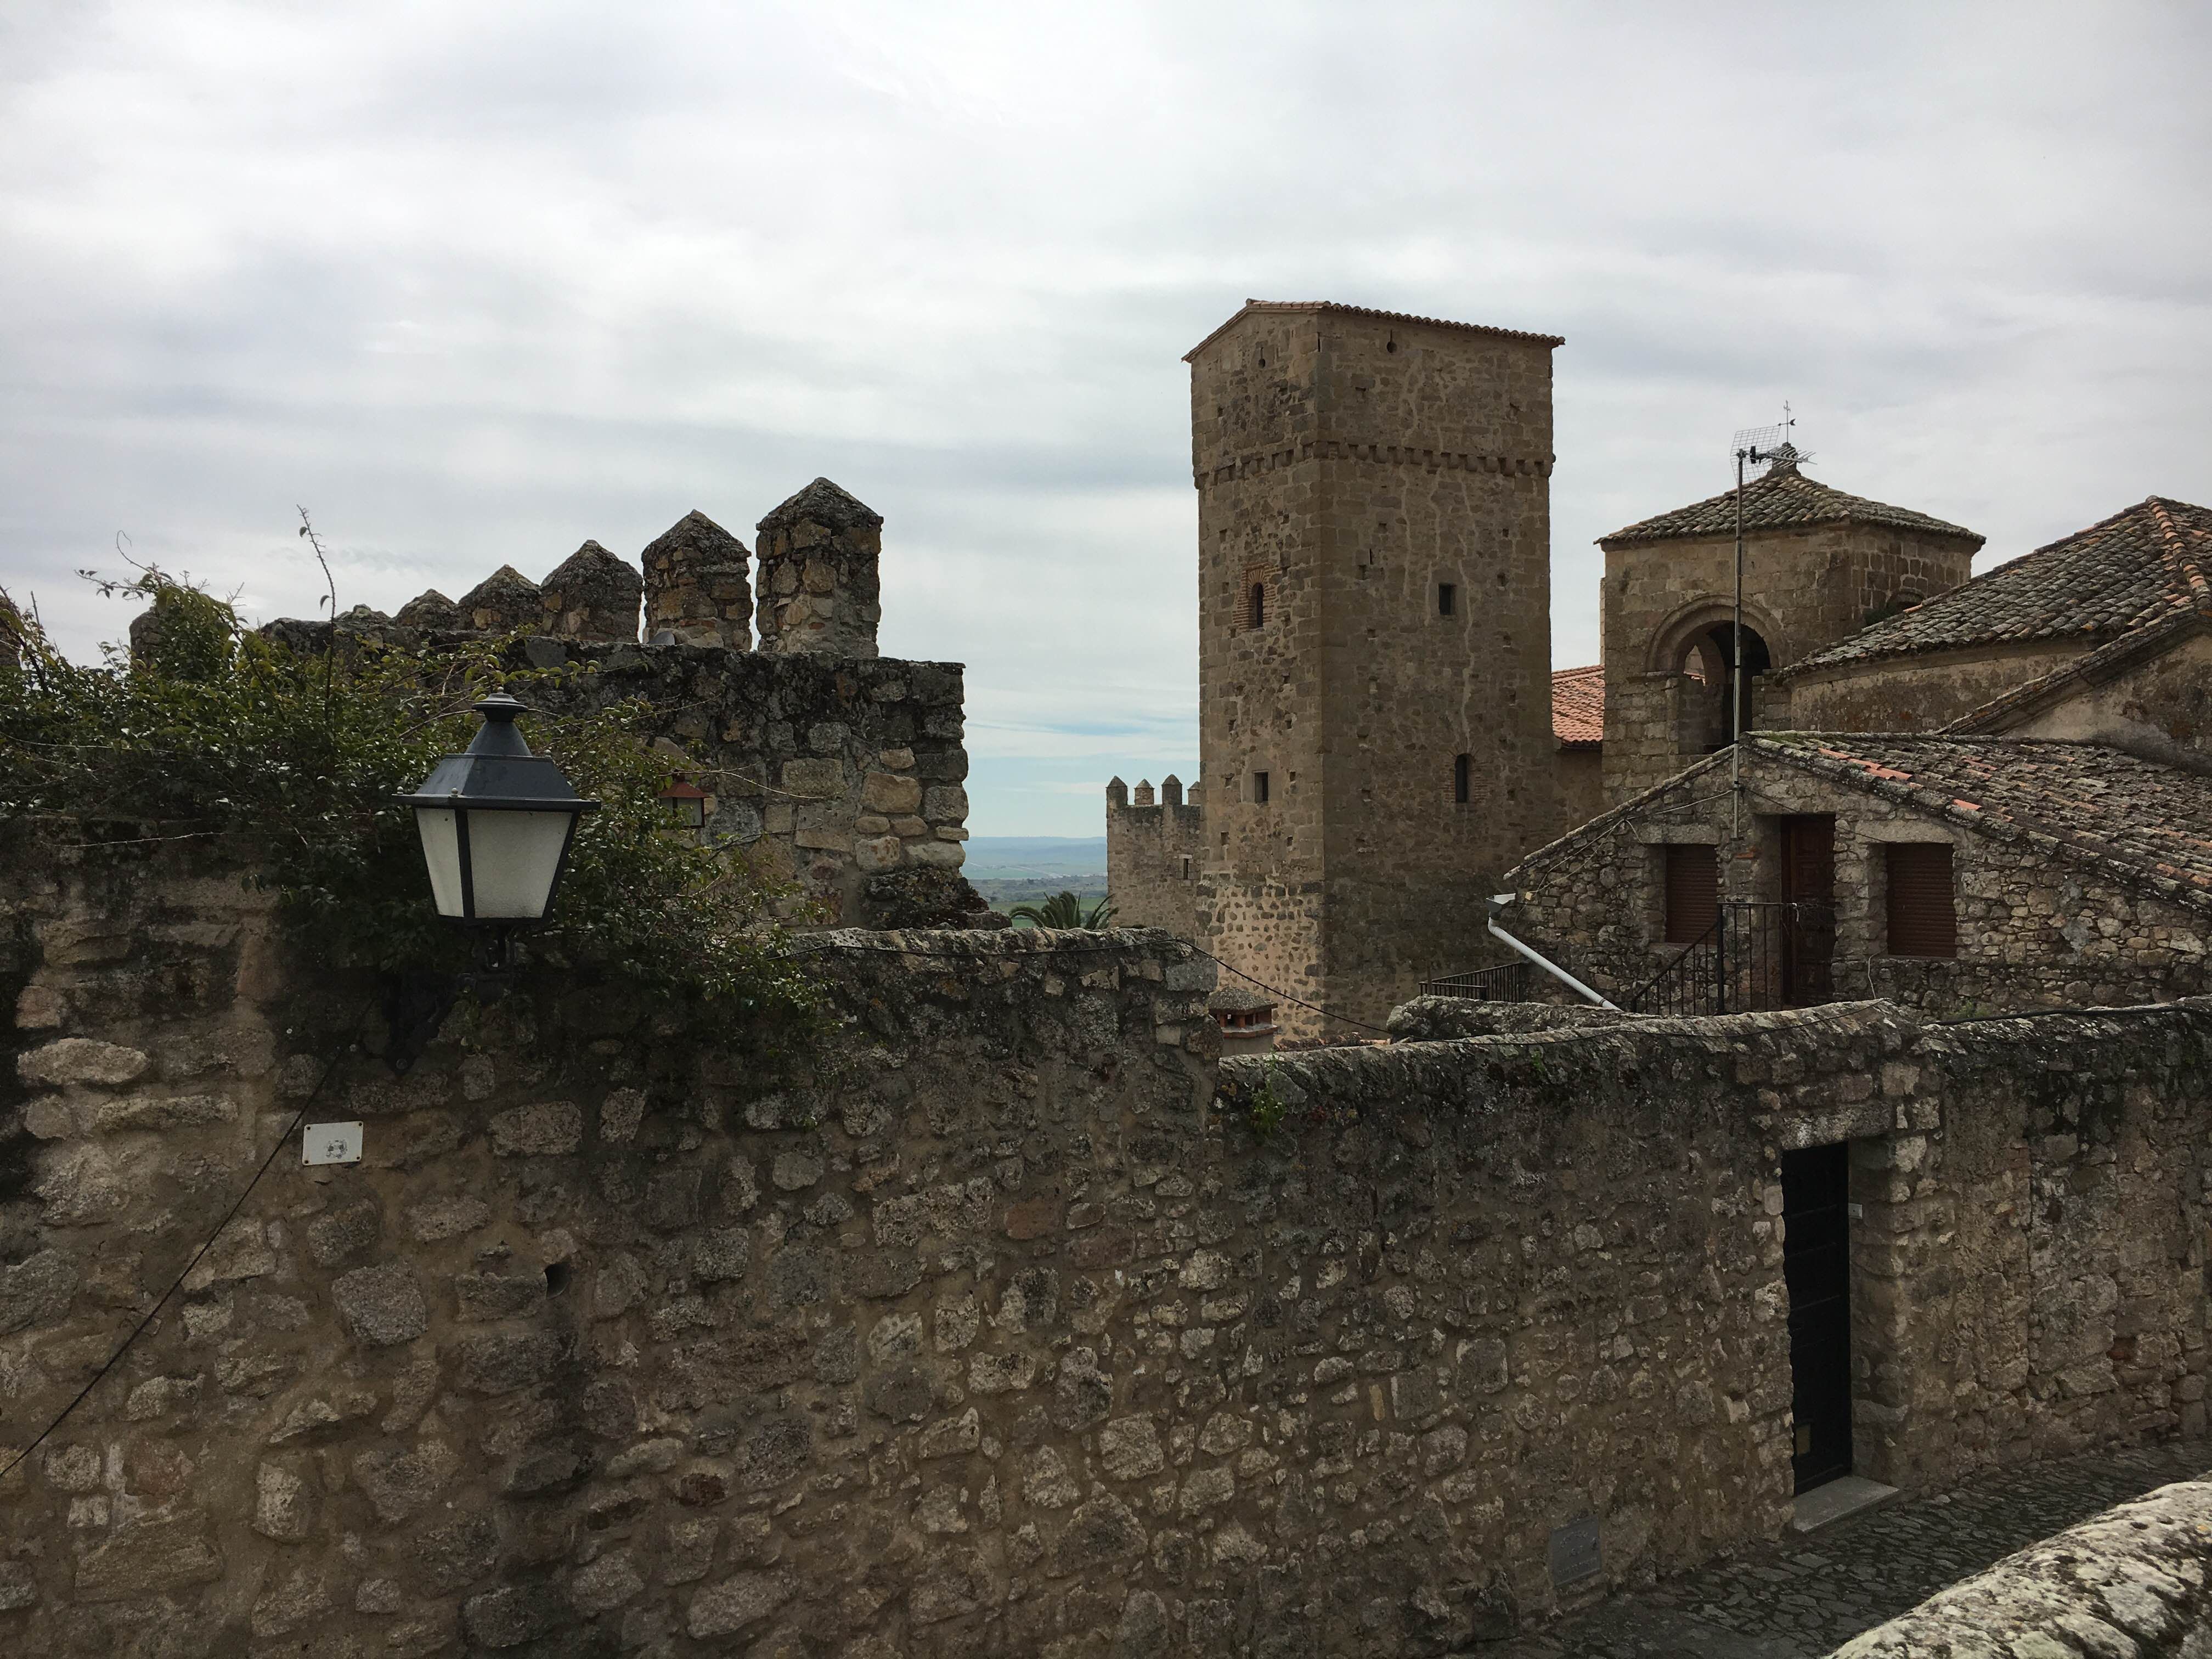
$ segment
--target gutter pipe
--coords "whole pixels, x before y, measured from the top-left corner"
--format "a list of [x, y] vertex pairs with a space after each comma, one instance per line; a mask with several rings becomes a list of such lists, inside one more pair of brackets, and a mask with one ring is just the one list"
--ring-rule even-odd
[[1498, 926], [1498, 914], [1518, 897], [1515, 892], [1492, 896], [1486, 931], [1521, 957], [1547, 973], [1593, 1005], [1614, 1012], [1621, 1012], [1613, 1003]]

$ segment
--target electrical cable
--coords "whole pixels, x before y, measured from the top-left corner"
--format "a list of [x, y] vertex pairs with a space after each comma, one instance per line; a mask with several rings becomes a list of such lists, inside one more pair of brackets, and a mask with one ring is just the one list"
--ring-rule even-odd
[[352, 1049], [366, 1024], [367, 1010], [350, 1038], [326, 1063], [321, 1076], [299, 1107], [283, 1134], [278, 1138], [228, 1210], [161, 1297], [78, 1393], [25, 1448], [0, 1469], [1, 1482], [34, 1452], [100, 1385], [171, 1300], [242, 1208], [279, 1153], [300, 1128], [307, 1115], [334, 1074], [343, 1056]]

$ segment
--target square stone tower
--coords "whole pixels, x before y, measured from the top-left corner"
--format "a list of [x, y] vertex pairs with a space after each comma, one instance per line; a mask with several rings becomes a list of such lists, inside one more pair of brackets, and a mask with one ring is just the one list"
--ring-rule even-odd
[[[1208, 847], [1198, 902], [1203, 935], [1231, 965], [1309, 1002], [1376, 1024], [1421, 980], [1486, 958], [1485, 902], [1499, 873], [1551, 832], [1553, 815], [1550, 692], [1548, 478], [1553, 465], [1552, 354], [1559, 338], [1330, 304], [1251, 301], [1191, 352], [1194, 481], [1200, 495], [1200, 733]], [[1322, 1031], [1317, 1016], [1284, 1004], [1282, 1022], [1297, 1036]]]

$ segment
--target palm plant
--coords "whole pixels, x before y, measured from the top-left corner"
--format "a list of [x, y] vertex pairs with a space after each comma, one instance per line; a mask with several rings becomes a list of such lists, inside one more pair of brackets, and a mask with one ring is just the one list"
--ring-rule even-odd
[[1012, 921], [1045, 928], [1098, 929], [1105, 927], [1115, 910], [1109, 899], [1102, 898], [1086, 912], [1079, 896], [1071, 890], [1063, 890], [1038, 905], [1024, 904], [1012, 906], [1007, 913]]

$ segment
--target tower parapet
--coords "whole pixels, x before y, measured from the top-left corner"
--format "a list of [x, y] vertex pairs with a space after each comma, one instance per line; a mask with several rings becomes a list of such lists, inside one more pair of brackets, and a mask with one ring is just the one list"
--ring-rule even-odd
[[757, 548], [759, 558], [757, 621], [760, 651], [770, 654], [811, 654], [859, 658], [876, 657], [880, 614], [879, 560], [883, 518], [827, 478], [819, 477], [758, 522]]

